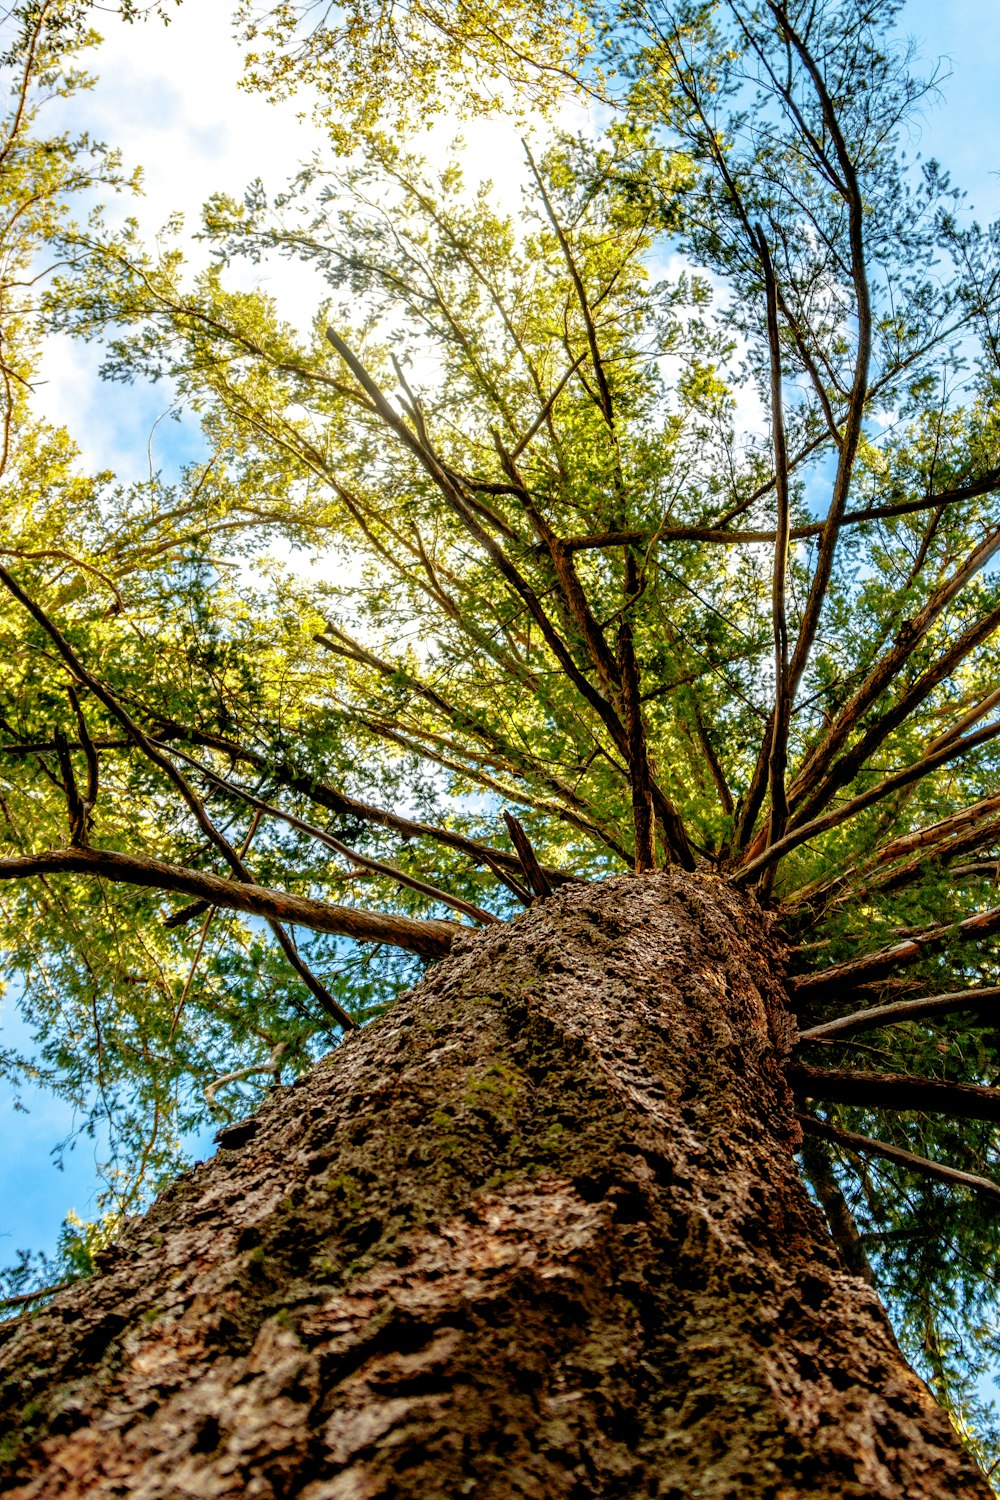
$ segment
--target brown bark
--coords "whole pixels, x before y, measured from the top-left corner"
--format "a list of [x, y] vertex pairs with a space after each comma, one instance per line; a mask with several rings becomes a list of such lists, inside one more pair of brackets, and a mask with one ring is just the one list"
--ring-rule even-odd
[[102, 1258], [99, 1275], [58, 1294], [49, 1307], [0, 1326], [0, 1493], [24, 1500], [104, 1500], [113, 1496], [336, 1500], [473, 1495], [482, 1500], [657, 1496], [661, 1500], [812, 1500], [821, 1495], [867, 1500], [986, 1499], [990, 1491], [927, 1390], [904, 1363], [873, 1291], [845, 1270], [794, 1165], [799, 1133], [784, 1075], [791, 1035], [777, 959], [756, 906], [715, 879], [671, 872], [563, 887], [506, 926], [460, 936], [451, 955], [377, 1024], [353, 1035], [305, 1078], [273, 1095], [255, 1118], [224, 1131], [219, 1155], [179, 1180]]

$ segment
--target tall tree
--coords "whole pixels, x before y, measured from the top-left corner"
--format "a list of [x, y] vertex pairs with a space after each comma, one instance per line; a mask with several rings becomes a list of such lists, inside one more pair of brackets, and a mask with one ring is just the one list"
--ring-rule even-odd
[[[319, 83], [351, 157], [308, 163], [285, 193], [212, 200], [203, 226], [217, 261], [193, 276], [175, 247], [146, 250], [135, 231], [43, 227], [68, 267], [46, 297], [49, 325], [109, 341], [108, 375], [164, 378], [202, 423], [209, 454], [173, 487], [55, 479], [21, 459], [25, 520], [47, 531], [0, 568], [12, 669], [3, 687], [4, 915], [23, 996], [54, 1077], [113, 1122], [119, 1216], [170, 1166], [180, 1129], [223, 1110], [222, 1151], [97, 1256], [100, 1274], [1, 1332], [6, 1465], [24, 1494], [192, 1493], [632, 1495], [984, 1495], [988, 1487], [903, 1359], [870, 1287], [879, 1284], [906, 1345], [961, 1424], [995, 1300], [996, 946], [1000, 808], [992, 637], [1000, 624], [997, 237], [969, 223], [942, 169], [905, 160], [905, 124], [924, 94], [879, 18], [857, 2], [715, 7], [639, 6], [590, 35], [557, 11], [451, 12], [356, 10], [339, 33], [279, 7], [257, 81]], [[525, 145], [525, 208], [513, 216], [450, 168], [436, 175], [381, 128], [369, 77], [398, 79], [396, 45], [419, 50], [418, 101], [460, 57], [474, 61], [477, 107], [491, 69], [544, 92], [571, 72], [612, 111], [604, 137]], [[262, 292], [236, 289], [230, 267], [285, 256], [324, 289], [313, 336], [302, 337]], [[257, 1081], [299, 1080], [240, 1123]], [[430, 960], [442, 960], [381, 1021], [358, 1029]]]

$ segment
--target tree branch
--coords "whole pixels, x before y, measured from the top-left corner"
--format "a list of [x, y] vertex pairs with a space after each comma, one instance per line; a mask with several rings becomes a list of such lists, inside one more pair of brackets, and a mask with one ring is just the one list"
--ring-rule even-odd
[[1000, 1203], [1000, 1183], [969, 1173], [942, 1165], [893, 1145], [840, 1129], [809, 1115], [798, 1114], [797, 1119], [804, 1132], [823, 1138], [854, 1154], [877, 1157], [890, 1161], [918, 1174], [930, 1177], [951, 1186], [961, 1186], [982, 1194]]
[[[669, 542], [698, 541], [725, 545], [774, 544], [778, 535], [774, 529], [730, 530], [720, 526], [676, 526], [637, 530], [616, 530], [565, 539], [562, 544], [569, 552], [607, 547], [648, 546], [653, 540]], [[962, 487], [913, 500], [871, 507], [845, 513], [840, 522], [840, 528], [872, 521], [890, 519], [964, 501], [997, 491], [1000, 487], [1000, 470], [992, 469], [977, 481]], [[791, 541], [809, 540], [822, 534], [826, 522], [814, 522], [790, 528], [788, 535]], [[767, 489], [776, 487], [773, 479]], [[789, 472], [795, 466], [789, 460]]]
[[534, 590], [501, 548], [478, 521], [454, 480], [435, 457], [396, 414], [380, 389], [356, 356], [331, 327], [325, 336], [375, 405], [379, 415], [386, 424], [414, 454], [441, 490], [449, 504], [482, 547], [507, 583], [522, 600], [541, 631], [544, 640], [576, 689], [605, 725], [622, 754], [628, 753], [625, 729], [607, 698], [589, 682], [577, 666], [565, 643], [553, 626]]
[[[187, 742], [215, 750], [273, 776], [277, 781], [317, 804], [346, 818], [382, 827], [407, 839], [424, 837], [465, 854], [476, 863], [492, 868], [496, 866], [516, 876], [522, 872], [516, 856], [450, 830], [416, 821], [348, 796], [326, 783], [300, 772], [286, 761], [274, 761], [262, 753], [223, 736], [161, 720], [160, 740], [174, 736]], [[567, 872], [545, 865], [546, 876], [554, 886], [578, 878]]]
[[66, 686], [77, 723], [81, 746], [83, 750], [87, 767], [87, 779], [86, 788], [83, 798], [84, 808], [88, 821], [93, 813], [97, 801], [99, 786], [99, 762], [96, 748], [92, 739], [75, 689], [71, 683]]
[[482, 925], [496, 924], [499, 920], [495, 915], [442, 889], [400, 870], [396, 867], [363, 855], [324, 830], [272, 804], [228, 780], [174, 747], [172, 753], [176, 754], [211, 782], [213, 786], [265, 814], [273, 817], [340, 854], [355, 866], [386, 876], [400, 885], [448, 906]]
[[513, 458], [504, 447], [498, 433], [494, 430], [493, 437], [501, 461], [532, 523], [538, 537], [549, 553], [561, 597], [571, 622], [579, 630], [591, 661], [602, 683], [605, 692], [614, 695], [620, 688], [619, 667], [588, 602], [571, 555], [565, 549], [535, 501], [517, 468]]
[[[635, 843], [634, 868], [636, 875], [653, 869], [655, 865], [653, 840], [651, 778], [639, 694], [639, 684], [630, 624], [623, 618], [618, 626], [618, 662], [621, 675], [622, 703], [629, 744], [630, 785]], [[668, 842], [673, 853], [674, 840], [668, 828]]]
[[734, 883], [744, 885], [770, 864], [782, 858], [794, 848], [849, 819], [885, 797], [923, 778], [951, 760], [980, 747], [1000, 734], [1000, 719], [908, 766], [847, 802], [792, 830], [776, 843], [741, 866], [734, 874]]
[[545, 402], [537, 417], [511, 450], [510, 455], [515, 462], [548, 419], [558, 397], [572, 376], [587, 357], [581, 353], [569, 366]]
[[567, 237], [557, 216], [533, 156], [526, 142], [522, 141], [527, 159], [548, 217], [556, 235], [574, 287], [586, 330], [589, 351], [599, 394], [599, 404], [608, 428], [614, 428], [614, 415], [612, 399], [600, 351], [596, 328], [587, 294]]
[[949, 864], [959, 856], [977, 851], [1000, 838], [1000, 817], [984, 820], [978, 820], [968, 829], [932, 845], [903, 863], [880, 869], [858, 889], [867, 892], [899, 890], [916, 881], [934, 864]]
[[851, 780], [880, 744], [967, 656], [1000, 627], [1000, 604], [969, 626], [933, 664], [924, 671], [894, 705], [872, 723], [851, 750], [830, 766], [833, 758], [867, 710], [895, 678], [955, 596], [1000, 550], [1000, 527], [996, 527], [936, 592], [912, 620], [903, 621], [893, 646], [871, 670], [812, 752], [808, 755], [789, 793], [794, 812], [793, 825], [807, 820], [827, 804], [836, 791]]
[[[833, 877], [823, 876], [783, 897], [783, 904], [790, 907], [823, 895], [829, 899], [834, 892], [858, 876], [858, 883], [851, 888], [854, 892], [893, 887], [896, 879], [905, 884], [930, 860], [951, 857], [953, 853], [968, 852], [1000, 829], [1000, 819], [990, 820], [990, 814], [1000, 812], [1000, 794], [982, 800], [935, 823], [896, 838], [879, 847], [870, 858]], [[928, 751], [933, 752], [954, 742], [955, 736], [949, 733], [939, 737], [928, 746]], [[885, 869], [915, 850], [917, 857], [894, 869]], [[981, 715], [973, 712], [963, 717], [962, 724], [976, 723]], [[990, 697], [989, 706], [994, 708], [1000, 697], [999, 693]]]
[[505, 810], [503, 815], [505, 823], [519, 858], [528, 889], [533, 897], [541, 899], [552, 893], [552, 887], [536, 857], [533, 847], [522, 825], [509, 811]]
[[[341, 906], [151, 859], [87, 847], [60, 849], [0, 860], [0, 882], [61, 873], [98, 876], [115, 882], [177, 893], [221, 907], [280, 922], [286, 922], [364, 942], [386, 943], [433, 959], [445, 956], [458, 936], [471, 930], [451, 921], [414, 919]], [[353, 1019], [343, 1012], [342, 1025], [354, 1026]]]
[[80, 1278], [72, 1278], [62, 1282], [32, 1291], [0, 1299], [0, 1309], [14, 1309], [30, 1305], [46, 1297], [53, 1296], [58, 1292], [74, 1284]]
[[[695, 865], [681, 815], [665, 792], [655, 784], [651, 775], [642, 724], [638, 682], [639, 675], [630, 629], [618, 634], [616, 670], [612, 673], [609, 685], [620, 689], [625, 739], [616, 738], [616, 743], [629, 762], [636, 838], [636, 868], [653, 865], [651, 825], [647, 835], [644, 805], [651, 796], [660, 813], [668, 848], [686, 869]], [[570, 246], [526, 141], [525, 153], [571, 277], [585, 327], [598, 394], [597, 398], [615, 453], [615, 485], [620, 496], [624, 487], [613, 399], [601, 355], [595, 320], [585, 287]], [[559, 542], [552, 555], [558, 573], [568, 575], [584, 598], [570, 556]], [[637, 592], [634, 561], [626, 553], [626, 593], [629, 598]], [[603, 636], [598, 629], [597, 650], [606, 649]], [[634, 684], [634, 690], [622, 681], [626, 673]], [[585, 630], [591, 614], [588, 607], [583, 622]]]
[[[785, 783], [791, 705], [785, 596], [790, 516], [787, 451], [783, 413], [782, 376], [777, 307], [777, 286], [768, 244], [762, 229], [757, 227], [758, 250], [764, 275], [767, 325], [770, 362], [772, 434], [776, 486], [777, 520], [774, 559], [772, 567], [772, 621], [774, 642], [775, 700], [771, 718], [770, 744], [763, 743], [758, 761], [761, 771], [760, 778], [755, 777], [747, 794], [741, 826], [751, 828], [756, 818], [763, 786], [763, 770], [766, 765], [771, 805], [768, 842], [773, 843], [783, 836], [788, 812]], [[753, 784], [759, 780], [760, 792]]]
[[[366, 728], [483, 785], [503, 797], [523, 802], [571, 822], [584, 832], [609, 846], [627, 864], [626, 854], [596, 820], [593, 810], [564, 780], [519, 747], [513, 746], [485, 728], [469, 711], [461, 709], [405, 667], [386, 661], [329, 622], [326, 634], [314, 634], [313, 640], [330, 652], [375, 669], [389, 682], [404, 677], [407, 685], [445, 719], [486, 747], [485, 763], [526, 781], [534, 775], [554, 791], [562, 805], [556, 805], [503, 785], [480, 768], [467, 765], [473, 753], [433, 731], [415, 728], [402, 732], [399, 722], [390, 725], [355, 710], [349, 701], [340, 700], [343, 711]], [[465, 759], [458, 761], [430, 748], [429, 741], [443, 744]]]
[[847, 990], [884, 977], [897, 968], [912, 964], [953, 941], [964, 941], [987, 938], [1000, 932], [1000, 907], [993, 907], [956, 922], [937, 926], [913, 933], [891, 947], [821, 971], [796, 978], [789, 983], [795, 1002], [802, 996], [814, 996], [834, 988]]
[[[49, 636], [72, 676], [87, 686], [143, 753], [167, 778], [179, 793], [208, 841], [220, 852], [237, 879], [252, 884], [252, 878], [240, 855], [215, 825], [200, 798], [171, 760], [146, 734], [115, 696], [86, 668], [61, 631], [38, 603], [31, 599], [7, 571], [0, 566], [0, 581]], [[268, 918], [270, 929], [291, 967], [329, 1016], [340, 1024], [353, 1026], [353, 1021], [314, 975], [299, 955], [294, 942], [275, 919]], [[77, 815], [71, 802], [71, 837], [81, 843], [87, 831], [82, 808]], [[66, 751], [65, 761], [71, 779], [66, 791], [79, 802], [72, 779], [72, 768]], [[74, 834], [77, 822], [80, 829]]]
[[825, 1022], [799, 1032], [795, 1045], [838, 1040], [863, 1031], [960, 1011], [1000, 1008], [1000, 985], [896, 1002], [872, 1007]]
[[849, 494], [854, 465], [861, 437], [872, 345], [872, 317], [865, 259], [864, 232], [864, 203], [855, 166], [842, 133], [834, 104], [816, 61], [791, 23], [784, 5], [766, 0], [768, 7], [796, 51], [812, 82], [837, 159], [842, 181], [837, 186], [848, 206], [851, 271], [857, 307], [857, 342], [854, 373], [829, 510], [820, 540], [819, 553], [789, 670], [789, 690], [793, 695], [806, 665], [812, 647], [831, 574], [841, 520]]
[[1000, 1089], [932, 1080], [900, 1074], [820, 1069], [802, 1064], [794, 1064], [788, 1069], [787, 1079], [794, 1092], [800, 1096], [868, 1108], [945, 1114], [957, 1118], [968, 1118], [1000, 1122]]
[[691, 697], [695, 732], [711, 776], [719, 797], [720, 803], [726, 816], [732, 818], [735, 810], [735, 803], [721, 762], [713, 744], [693, 691]]
[[806, 1175], [820, 1199], [832, 1235], [846, 1267], [851, 1273], [860, 1276], [871, 1286], [876, 1282], [852, 1213], [834, 1173], [828, 1149], [815, 1137], [806, 1136], [800, 1149]]

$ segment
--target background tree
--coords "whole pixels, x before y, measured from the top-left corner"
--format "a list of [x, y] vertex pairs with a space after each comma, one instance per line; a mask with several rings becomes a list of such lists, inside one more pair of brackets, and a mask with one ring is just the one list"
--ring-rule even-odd
[[[996, 946], [996, 690], [989, 644], [999, 623], [996, 236], [962, 220], [960, 200], [939, 167], [906, 161], [904, 126], [926, 90], [862, 6], [639, 8], [592, 36], [554, 13], [520, 32], [410, 9], [403, 33], [375, 32], [377, 76], [392, 77], [394, 35], [422, 49], [424, 94], [459, 56], [547, 89], [588, 47], [605, 55], [582, 82], [614, 106], [601, 140], [562, 138], [526, 152], [526, 205], [512, 216], [450, 169], [435, 176], [378, 126], [357, 26], [296, 32], [297, 9], [276, 11], [260, 83], [322, 82], [341, 122], [354, 110], [353, 157], [307, 164], [284, 194], [213, 200], [204, 220], [218, 265], [192, 278], [176, 249], [145, 250], [136, 233], [36, 227], [71, 265], [46, 296], [50, 324], [109, 340], [109, 375], [167, 377], [202, 422], [211, 455], [170, 491], [157, 481], [127, 490], [30, 465], [31, 438], [17, 429], [21, 520], [4, 626], [15, 666], [4, 687], [5, 922], [26, 1005], [53, 1076], [115, 1122], [121, 1213], [176, 1160], [178, 1134], [215, 1108], [237, 1117], [260, 1080], [298, 1073], [436, 958], [535, 904], [552, 965], [586, 896], [575, 885], [630, 870], [650, 882], [671, 922], [709, 889], [745, 945], [753, 900], [770, 913], [753, 962], [787, 983], [799, 1037], [787, 1071], [806, 1134], [802, 1161], [849, 1271], [876, 1280], [939, 1397], [997, 1441], [973, 1396], [995, 1303]], [[226, 267], [275, 255], [296, 258], [329, 288], [312, 337], [303, 338], [261, 293], [235, 290]], [[474, 1187], [527, 1169], [477, 1153], [465, 1142]], [[580, 1181], [555, 1150], [543, 1165]], [[296, 552], [324, 558], [311, 578]], [[781, 1026], [767, 1056], [785, 1063]]]

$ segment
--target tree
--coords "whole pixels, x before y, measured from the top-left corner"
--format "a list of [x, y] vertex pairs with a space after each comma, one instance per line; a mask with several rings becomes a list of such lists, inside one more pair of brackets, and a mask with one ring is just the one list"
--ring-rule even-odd
[[[44, 227], [67, 267], [46, 294], [48, 324], [109, 341], [108, 375], [162, 377], [201, 420], [210, 453], [174, 487], [87, 482], [43, 517], [47, 535], [1, 569], [14, 668], [4, 689], [5, 921], [47, 1060], [66, 1086], [117, 1118], [119, 1216], [170, 1167], [179, 1130], [215, 1107], [229, 1112], [219, 1152], [96, 1255], [99, 1273], [3, 1331], [5, 1463], [26, 1494], [175, 1493], [431, 1494], [980, 1495], [988, 1488], [898, 1350], [868, 1283], [880, 1285], [903, 1340], [959, 1423], [965, 1422], [995, 1285], [996, 876], [1000, 825], [990, 644], [999, 623], [996, 235], [970, 223], [940, 166], [906, 161], [904, 126], [924, 94], [879, 17], [854, 2], [726, 7], [638, 8], [588, 37], [556, 12], [507, 10], [502, 32], [413, 5], [383, 34], [377, 8], [287, 39], [299, 10], [280, 8], [259, 82], [320, 81], [357, 154], [306, 165], [284, 194], [213, 199], [204, 218], [216, 264], [191, 276], [178, 250], [90, 225]], [[362, 78], [359, 15], [383, 38], [372, 67], [388, 78], [394, 36], [423, 49], [422, 95], [459, 54], [545, 88], [572, 70], [611, 113], [604, 136], [526, 146], [523, 214], [422, 165], [382, 128]], [[232, 266], [287, 255], [326, 284], [313, 337], [302, 338], [264, 294], [234, 287]], [[242, 1122], [252, 1080], [298, 1076]], [[274, 548], [320, 552], [325, 575], [276, 565]], [[430, 960], [442, 960], [375, 1025], [360, 1027]], [[46, 504], [61, 488], [21, 463]]]

